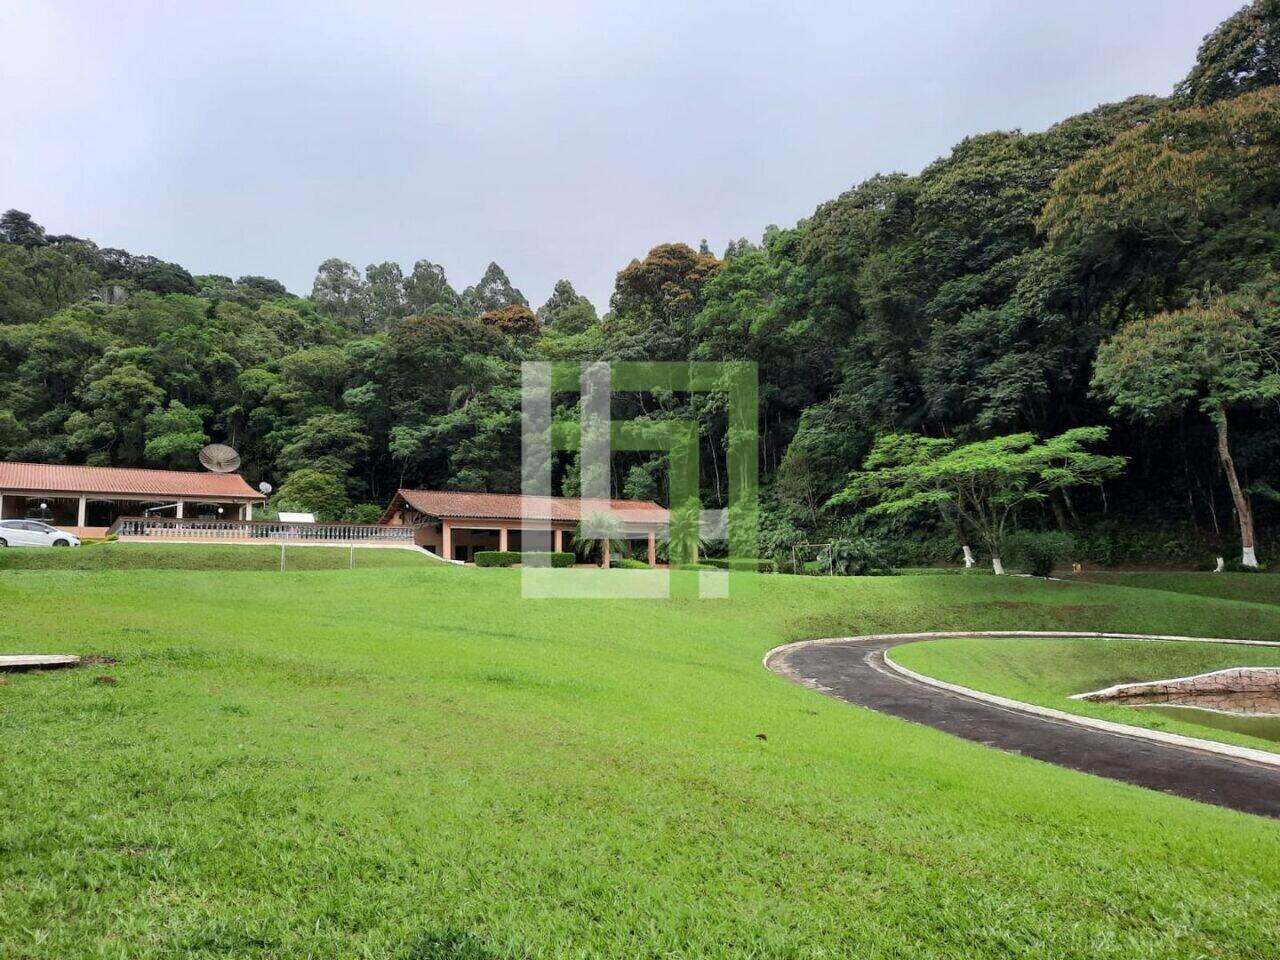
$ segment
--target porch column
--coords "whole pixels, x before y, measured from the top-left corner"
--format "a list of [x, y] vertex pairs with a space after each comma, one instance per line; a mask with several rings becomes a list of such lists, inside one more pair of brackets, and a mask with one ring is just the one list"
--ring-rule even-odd
[[499, 533], [498, 552], [506, 552], [508, 549], [508, 527], [502, 524], [499, 528]]
[[650, 530], [647, 535], [647, 545], [648, 563], [650, 567], [655, 567], [657, 562], [656, 551], [656, 538], [654, 530]]
[[79, 497], [78, 503], [77, 526], [82, 528], [86, 526], [86, 512], [87, 498], [83, 495]]
[[446, 559], [453, 560], [452, 539], [452, 532], [450, 524], [446, 521], [442, 520], [441, 539], [441, 556]]
[[246, 503], [244, 506], [244, 519], [247, 521], [253, 521], [253, 503]]
[[564, 530], [561, 528], [553, 528], [554, 543], [553, 548], [555, 552], [564, 552], [563, 543], [563, 538]]
[[176, 506], [175, 517], [181, 520], [184, 516], [184, 501], [178, 499]]

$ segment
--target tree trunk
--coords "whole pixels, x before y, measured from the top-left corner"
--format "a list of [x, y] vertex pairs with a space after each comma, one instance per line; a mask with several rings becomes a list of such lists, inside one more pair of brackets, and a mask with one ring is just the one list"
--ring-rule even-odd
[[1001, 558], [997, 556], [992, 556], [992, 565], [995, 575], [1004, 575], [1005, 573]]
[[976, 562], [971, 547], [965, 543], [962, 547], [965, 568], [968, 569], [972, 568]]
[[1066, 512], [1056, 491], [1051, 491], [1049, 495], [1049, 500], [1051, 508], [1060, 531], [1064, 533], [1070, 533], [1070, 524], [1067, 518]]
[[1242, 551], [1242, 564], [1247, 567], [1258, 567], [1254, 537], [1253, 517], [1250, 504], [1241, 488], [1229, 445], [1227, 416], [1225, 409], [1220, 408], [1213, 417], [1217, 431], [1218, 451], [1228, 482], [1240, 527]]

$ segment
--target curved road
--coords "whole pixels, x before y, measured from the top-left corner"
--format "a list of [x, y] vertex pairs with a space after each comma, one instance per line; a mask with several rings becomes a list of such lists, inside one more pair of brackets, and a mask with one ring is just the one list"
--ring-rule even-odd
[[899, 645], [928, 638], [965, 636], [955, 632], [926, 635], [873, 636], [798, 643], [772, 650], [765, 661], [769, 669], [793, 681], [848, 702], [928, 726], [993, 747], [1082, 771], [1241, 811], [1280, 818], [1280, 768], [1196, 749], [1088, 727], [985, 701], [927, 684], [900, 673], [885, 662], [885, 652]]

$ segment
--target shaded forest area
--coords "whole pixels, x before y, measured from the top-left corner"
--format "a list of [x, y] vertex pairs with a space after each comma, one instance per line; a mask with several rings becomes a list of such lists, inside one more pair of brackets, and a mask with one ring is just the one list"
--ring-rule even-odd
[[[240, 449], [248, 478], [276, 483], [281, 502], [304, 504], [330, 517], [372, 518], [398, 486], [514, 492], [520, 482], [519, 365], [521, 360], [750, 360], [759, 363], [763, 553], [803, 541], [862, 537], [887, 545], [896, 563], [954, 559], [958, 540], [940, 518], [867, 514], [843, 495], [849, 476], [886, 435], [916, 434], [964, 443], [1025, 431], [1046, 438], [1077, 427], [1110, 426], [1102, 452], [1127, 458], [1121, 476], [1050, 493], [1023, 522], [1075, 532], [1082, 556], [1098, 562], [1197, 560], [1239, 538], [1242, 501], [1269, 556], [1280, 510], [1280, 0], [1256, 0], [1209, 34], [1185, 80], [1167, 97], [1139, 96], [1071, 117], [1040, 133], [994, 132], [972, 136], [918, 174], [888, 173], [863, 181], [791, 228], [767, 227], [760, 241], [733, 241], [721, 256], [677, 242], [660, 245], [622, 269], [604, 317], [565, 280], [536, 312], [497, 264], [460, 293], [435, 263], [321, 264], [309, 296], [296, 296], [274, 279], [194, 274], [182, 266], [47, 231], [30, 216], [12, 209], [0, 221], [0, 457], [17, 460], [191, 468], [204, 442], [223, 441]], [[699, 421], [704, 506], [721, 506], [727, 496], [725, 399], [711, 394], [619, 397], [617, 417]], [[659, 454], [618, 454], [613, 465], [617, 496], [665, 499], [667, 466]], [[1241, 497], [1233, 497], [1220, 448], [1227, 421]], [[562, 493], [577, 492], [576, 461], [566, 453], [555, 472]], [[1127, 357], [1140, 356], [1147, 385], [1116, 372]]]

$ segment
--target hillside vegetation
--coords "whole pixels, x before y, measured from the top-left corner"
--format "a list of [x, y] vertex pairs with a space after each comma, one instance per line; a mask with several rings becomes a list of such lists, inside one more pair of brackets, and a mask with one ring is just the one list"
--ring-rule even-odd
[[[986, 554], [1000, 550], [944, 510], [880, 517], [854, 499], [832, 503], [880, 440], [907, 435], [964, 443], [1026, 433], [1047, 439], [1070, 429], [1103, 427], [1097, 453], [1125, 458], [1122, 470], [1100, 482], [1052, 489], [1017, 512], [1019, 527], [1071, 530], [1076, 560], [1205, 564], [1215, 555], [1270, 558], [1279, 490], [1280, 224], [1280, 0], [1255, 0], [1210, 34], [1177, 90], [1099, 106], [1040, 131], [978, 131], [918, 173], [887, 172], [854, 185], [790, 227], [771, 227], [722, 251], [664, 242], [621, 267], [604, 316], [565, 279], [536, 311], [497, 263], [460, 291], [431, 259], [356, 266], [336, 257], [320, 263], [312, 289], [294, 294], [267, 276], [226, 277], [52, 232], [18, 209], [0, 218], [0, 456], [10, 459], [186, 467], [207, 440], [232, 442], [241, 450], [249, 479], [277, 484], [276, 504], [369, 520], [399, 485], [513, 492], [520, 483], [519, 374], [521, 360], [746, 360], [759, 364], [760, 465], [765, 499], [761, 554], [784, 557], [794, 543], [869, 538], [885, 546], [899, 565], [957, 558], [963, 542]], [[726, 406], [714, 395], [619, 396], [618, 418], [698, 422], [703, 506], [720, 507], [728, 500]], [[665, 456], [631, 451], [613, 458], [612, 488], [619, 497], [664, 497], [669, 487]], [[568, 495], [580, 489], [577, 454], [562, 453], [553, 465], [555, 486]]]

